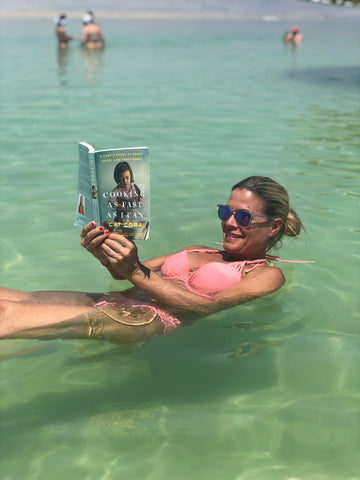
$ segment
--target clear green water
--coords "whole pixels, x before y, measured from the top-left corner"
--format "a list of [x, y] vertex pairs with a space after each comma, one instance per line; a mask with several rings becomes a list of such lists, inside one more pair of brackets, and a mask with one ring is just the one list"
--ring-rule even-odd
[[197, 325], [154, 340], [134, 351], [95, 341], [1, 341], [1, 408], [1, 480], [85, 479], [176, 480], [352, 480], [360, 478], [359, 359], [359, 129], [359, 30], [355, 21], [342, 20], [332, 23], [310, 22], [301, 24], [306, 41], [296, 53], [282, 46], [281, 35], [290, 25], [265, 22], [102, 22], [108, 44], [103, 54], [85, 57], [77, 44], [58, 56], [51, 21], [1, 21], [1, 258], [2, 284], [17, 289], [75, 289], [93, 292], [120, 288], [79, 245], [79, 230], [73, 226], [76, 199], [77, 141], [86, 141], [100, 148], [146, 145], [151, 148], [152, 226], [150, 241], [137, 243], [143, 260], [193, 243], [213, 246], [222, 239], [214, 205], [225, 200], [232, 184], [250, 174], [270, 175], [288, 188], [294, 207], [307, 227], [307, 234], [296, 240], [285, 240], [280, 254], [285, 259], [315, 259], [316, 264], [283, 264], [287, 283], [280, 293], [199, 321]]

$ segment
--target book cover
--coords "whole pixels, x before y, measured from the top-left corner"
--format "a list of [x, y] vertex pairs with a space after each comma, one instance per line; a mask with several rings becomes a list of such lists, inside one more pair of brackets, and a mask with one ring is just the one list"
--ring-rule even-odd
[[122, 234], [133, 240], [149, 239], [150, 223], [150, 190], [149, 151], [147, 147], [118, 148], [114, 149], [98, 150], [82, 141], [79, 145], [79, 160], [78, 193], [75, 225], [81, 227], [94, 220], [98, 226], [102, 225], [111, 232]]

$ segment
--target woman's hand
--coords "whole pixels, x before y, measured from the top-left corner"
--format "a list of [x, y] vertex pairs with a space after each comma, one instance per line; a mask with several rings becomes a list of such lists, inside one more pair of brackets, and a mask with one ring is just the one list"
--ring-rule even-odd
[[105, 241], [101, 243], [101, 247], [110, 263], [111, 267], [119, 274], [128, 279], [130, 279], [134, 273], [147, 267], [142, 266], [138, 257], [137, 248], [134, 243], [126, 238], [125, 236], [117, 234], [111, 234], [106, 237]]
[[109, 265], [109, 259], [104, 251], [101, 246], [110, 233], [101, 226], [96, 228], [96, 222], [89, 222], [83, 229], [80, 235], [81, 239], [81, 246], [85, 248], [96, 258], [105, 266]]

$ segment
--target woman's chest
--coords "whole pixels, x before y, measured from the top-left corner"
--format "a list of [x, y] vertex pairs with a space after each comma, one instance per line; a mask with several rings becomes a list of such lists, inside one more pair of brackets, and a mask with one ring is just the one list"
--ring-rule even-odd
[[220, 263], [226, 265], [226, 264], [230, 265], [230, 262], [226, 262], [221, 252], [208, 253], [192, 252], [187, 252], [188, 273], [190, 277], [194, 272], [195, 272], [206, 265], [213, 264], [219, 264]]

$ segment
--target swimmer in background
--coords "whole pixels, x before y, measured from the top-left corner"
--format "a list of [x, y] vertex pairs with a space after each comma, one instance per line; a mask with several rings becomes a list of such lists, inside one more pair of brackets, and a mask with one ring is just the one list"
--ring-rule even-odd
[[301, 33], [299, 32], [299, 28], [298, 26], [294, 26], [292, 30], [292, 38], [291, 42], [293, 46], [299, 46], [302, 42], [303, 41], [303, 37]]
[[60, 49], [66, 49], [68, 45], [68, 43], [72, 40], [77, 39], [76, 37], [67, 35], [65, 30], [65, 26], [69, 21], [64, 13], [57, 18], [53, 19], [56, 27], [55, 31], [58, 39]]
[[286, 32], [285, 33], [283, 37], [283, 41], [286, 45], [287, 44], [291, 43], [292, 37], [292, 33], [288, 31]]
[[298, 26], [294, 26], [291, 32], [286, 32], [283, 37], [283, 42], [286, 44], [292, 44], [294, 48], [295, 47], [299, 46], [302, 42], [303, 41], [303, 37], [301, 33], [299, 32], [299, 28]]
[[93, 12], [90, 9], [83, 18], [82, 37], [82, 46], [91, 49], [100, 49], [104, 48], [104, 38], [101, 29], [95, 20]]

